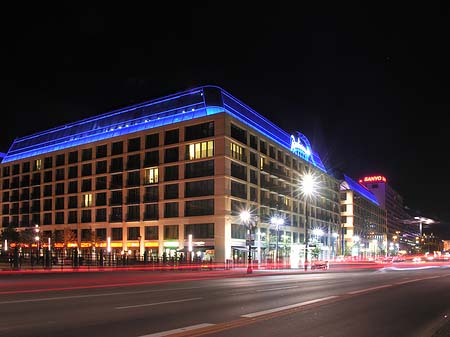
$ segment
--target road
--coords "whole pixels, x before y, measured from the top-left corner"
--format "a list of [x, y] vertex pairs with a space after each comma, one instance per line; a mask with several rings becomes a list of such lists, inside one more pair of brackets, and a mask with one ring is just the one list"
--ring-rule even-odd
[[165, 272], [143, 271], [116, 271], [112, 272], [17, 274], [0, 275], [0, 336], [16, 337], [23, 336], [69, 337], [74, 336], [143, 337], [172, 336], [252, 336], [357, 337], [386, 336], [429, 337], [446, 322], [450, 309], [450, 268], [419, 266], [415, 268], [393, 268], [350, 270], [346, 271], [282, 272], [257, 271], [248, 275], [244, 270], [230, 271], [169, 271]]

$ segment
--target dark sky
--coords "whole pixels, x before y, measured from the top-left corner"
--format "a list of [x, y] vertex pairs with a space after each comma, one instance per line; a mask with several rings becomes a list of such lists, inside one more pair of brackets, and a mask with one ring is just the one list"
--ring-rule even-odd
[[6, 152], [15, 138], [125, 106], [207, 84], [220, 86], [289, 132], [300, 131], [308, 137], [328, 168], [342, 171], [355, 179], [370, 174], [382, 174], [404, 198], [405, 204], [427, 216], [449, 219], [450, 171], [448, 129], [450, 61], [449, 42], [449, 6], [443, 2], [424, 2], [402, 6], [390, 1], [364, 5], [330, 6], [333, 2], [317, 2], [317, 8], [296, 3], [295, 8], [269, 1], [267, 8], [260, 2], [243, 7], [243, 2], [214, 2], [213, 6], [202, 2], [170, 2], [165, 6], [147, 2], [145, 7], [111, 3], [96, 7], [77, 7], [72, 4], [58, 7], [28, 6], [6, 7], [2, 12], [1, 92], [3, 119], [0, 130], [0, 151]]

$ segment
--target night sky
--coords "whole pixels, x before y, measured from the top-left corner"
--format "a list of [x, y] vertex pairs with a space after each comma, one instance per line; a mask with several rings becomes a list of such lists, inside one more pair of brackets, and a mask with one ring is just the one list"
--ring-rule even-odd
[[218, 85], [289, 132], [301, 131], [308, 137], [327, 168], [343, 172], [355, 179], [371, 174], [386, 175], [389, 184], [403, 196], [405, 204], [425, 216], [450, 220], [449, 198], [450, 178], [448, 127], [450, 67], [449, 36], [449, 6], [443, 2], [425, 2], [415, 5], [400, 6], [389, 2], [375, 2], [371, 5], [329, 6], [333, 3], [317, 2], [317, 7], [297, 4], [296, 8], [274, 3], [243, 7], [242, 3], [216, 2], [212, 6], [202, 2], [171, 2], [164, 6], [147, 2], [145, 7], [133, 7], [110, 2], [105, 6], [76, 7], [64, 4], [59, 7], [27, 6], [7, 7], [2, 12], [1, 93], [3, 122], [0, 129], [0, 151], [6, 152], [15, 138], [137, 103], [207, 84]]

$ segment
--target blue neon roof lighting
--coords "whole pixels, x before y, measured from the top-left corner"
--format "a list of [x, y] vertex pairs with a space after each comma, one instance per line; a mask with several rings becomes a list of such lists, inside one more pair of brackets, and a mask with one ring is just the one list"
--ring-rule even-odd
[[373, 193], [372, 193], [363, 186], [346, 175], [344, 173], [344, 179], [345, 181], [348, 185], [349, 189], [355, 191], [364, 197], [378, 206], [380, 206], [380, 205], [377, 199]]
[[[290, 150], [290, 135], [279, 127], [219, 87], [213, 86], [204, 86], [156, 99], [85, 119], [31, 135], [15, 139], [2, 161], [4, 163], [52, 152], [136, 132], [219, 113], [226, 112], [266, 136], [286, 149]], [[322, 171], [327, 172], [319, 156], [314, 152], [307, 160]]]

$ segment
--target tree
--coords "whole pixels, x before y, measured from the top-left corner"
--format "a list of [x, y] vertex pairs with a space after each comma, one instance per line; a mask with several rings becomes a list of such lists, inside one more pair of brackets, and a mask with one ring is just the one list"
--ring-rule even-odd
[[1, 233], [0, 237], [2, 242], [6, 241], [7, 239], [8, 243], [19, 243], [20, 241], [20, 235], [16, 228], [11, 226], [9, 226], [7, 227], [1, 231]]

